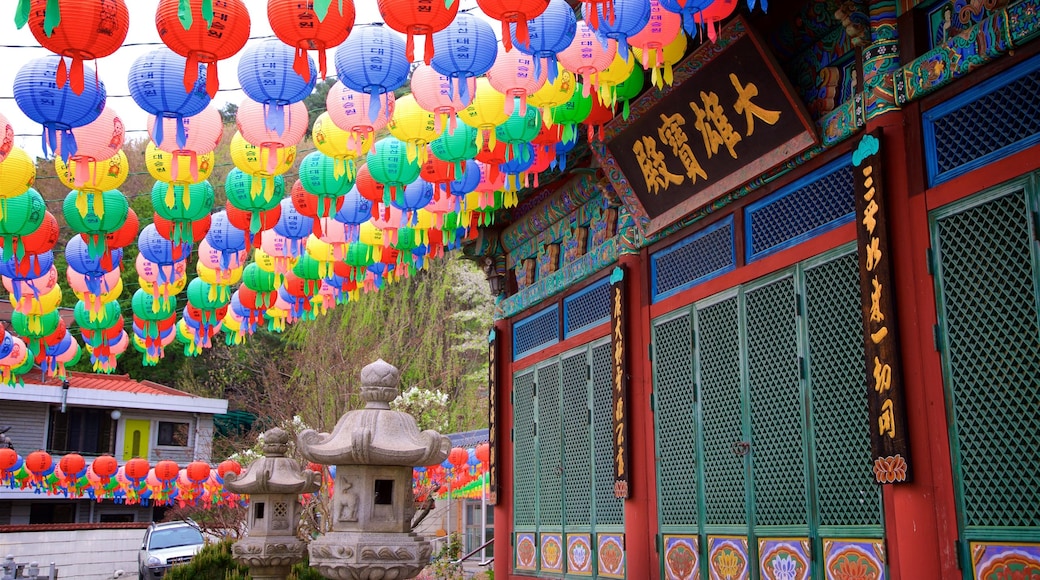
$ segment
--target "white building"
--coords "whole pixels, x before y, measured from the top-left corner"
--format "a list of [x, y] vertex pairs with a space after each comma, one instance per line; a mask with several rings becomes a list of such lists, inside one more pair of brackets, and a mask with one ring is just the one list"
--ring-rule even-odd
[[[149, 381], [138, 382], [125, 375], [106, 375], [71, 372], [66, 389], [58, 380], [27, 380], [24, 387], [0, 388], [0, 428], [9, 427], [6, 435], [22, 458], [37, 450], [47, 450], [57, 462], [65, 453], [79, 452], [89, 463], [100, 454], [113, 454], [121, 464], [135, 457], [144, 457], [152, 464], [167, 459], [175, 461], [183, 467], [193, 460], [210, 461], [214, 429], [213, 416], [227, 412], [227, 400], [199, 397]], [[126, 522], [152, 521], [153, 506], [129, 505], [35, 494], [32, 490], [14, 490], [4, 487], [0, 491], [0, 525], [49, 523]]]

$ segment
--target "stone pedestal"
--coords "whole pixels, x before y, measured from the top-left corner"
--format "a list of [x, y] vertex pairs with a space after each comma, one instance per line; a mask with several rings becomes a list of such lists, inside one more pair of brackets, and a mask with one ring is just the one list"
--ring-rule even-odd
[[337, 532], [333, 531], [311, 542], [309, 549], [311, 566], [317, 569], [325, 578], [343, 580], [400, 580], [415, 577], [429, 563], [432, 549], [430, 543], [415, 533], [381, 533]]
[[251, 577], [255, 580], [284, 580], [288, 575], [293, 565], [303, 560], [307, 548], [307, 544], [292, 536], [284, 537], [269, 537], [263, 538], [245, 538], [235, 543], [232, 549], [233, 557], [241, 563], [249, 567]]

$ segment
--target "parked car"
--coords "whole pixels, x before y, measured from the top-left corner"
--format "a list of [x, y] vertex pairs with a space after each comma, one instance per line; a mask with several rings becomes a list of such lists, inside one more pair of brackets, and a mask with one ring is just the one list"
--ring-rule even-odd
[[141, 580], [157, 580], [163, 577], [167, 570], [174, 565], [189, 562], [205, 544], [205, 540], [200, 530], [192, 521], [177, 521], [164, 523], [152, 523], [147, 530], [139, 554], [138, 562], [139, 568], [139, 576]]

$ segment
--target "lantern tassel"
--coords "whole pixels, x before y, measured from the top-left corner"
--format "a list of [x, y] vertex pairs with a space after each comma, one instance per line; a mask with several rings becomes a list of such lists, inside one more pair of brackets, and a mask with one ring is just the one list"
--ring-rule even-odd
[[[188, 93], [192, 92], [199, 76], [199, 61], [198, 54], [196, 51], [192, 51], [188, 54], [185, 66], [184, 81], [185, 90]], [[160, 135], [158, 133], [156, 137], [157, 139]]]
[[219, 86], [219, 81], [216, 61], [207, 63], [206, 78], [206, 89], [211, 99], [216, 97]]
[[406, 37], [406, 57], [409, 63], [414, 62], [415, 59], [414, 54], [414, 36], [410, 31]]
[[[332, 0], [313, 0], [313, 9], [318, 18], [319, 22], [324, 21], [329, 9]], [[340, 9], [342, 13], [342, 8], [340, 8]]]
[[193, 23], [193, 17], [189, 0], [179, 0], [178, 5], [178, 18], [183, 28], [186, 30], [190, 29]]
[[[307, 55], [307, 50], [301, 47], [297, 46], [295, 50], [293, 65], [293, 70], [306, 82], [310, 82], [310, 73]], [[322, 75], [324, 79], [324, 67], [322, 67]]]
[[[77, 95], [82, 95], [84, 88], [84, 63], [83, 59], [75, 55], [71, 60], [69, 74], [71, 82], [71, 90]], [[63, 83], [59, 83], [59, 86], [63, 86]]]
[[18, 4], [16, 8], [15, 17], [15, 23], [17, 28], [20, 29], [26, 25], [30, 14], [30, 0], [18, 0]]
[[[61, 21], [60, 4], [59, 0], [47, 0], [46, 11], [44, 22], [44, 31], [47, 37], [51, 37], [55, 28], [59, 25]], [[765, 5], [765, 1], [763, 0], [763, 8]]]
[[425, 36], [426, 40], [424, 51], [424, 59], [425, 63], [429, 66], [431, 62], [434, 55], [434, 49], [433, 34], [428, 32]]
[[203, 18], [207, 23], [207, 28], [212, 28], [214, 17], [213, 0], [202, 0], [201, 10]]
[[[326, 51], [324, 46], [322, 43], [318, 48], [318, 53], [319, 71], [323, 80], [326, 80], [327, 66]], [[305, 79], [309, 82], [310, 75], [309, 68], [306, 64], [306, 58], [305, 60], [305, 66], [307, 66], [307, 73]]]

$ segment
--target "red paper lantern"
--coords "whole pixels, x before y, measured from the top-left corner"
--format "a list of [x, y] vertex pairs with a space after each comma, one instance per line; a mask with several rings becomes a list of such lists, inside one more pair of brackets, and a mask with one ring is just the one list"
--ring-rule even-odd
[[0, 473], [11, 469], [18, 461], [18, 456], [17, 452], [10, 448], [0, 448]]
[[356, 187], [361, 196], [368, 200], [373, 202], [373, 212], [376, 208], [376, 204], [383, 203], [385, 186], [377, 181], [372, 177], [367, 164], [358, 169], [356, 181]]
[[[21, 246], [27, 254], [34, 255], [44, 253], [54, 248], [59, 238], [59, 227], [55, 217], [49, 211], [45, 211], [44, 219], [40, 226], [33, 232], [27, 235], [18, 237], [12, 241]], [[0, 248], [3, 248], [3, 241], [0, 237]]]
[[[208, 215], [202, 219], [191, 222], [193, 243], [198, 243], [205, 237], [209, 230], [211, 223], [211, 217]], [[168, 240], [172, 240], [173, 233], [175, 224], [170, 220], [165, 219], [157, 214], [153, 214], [153, 222], [159, 235]]]
[[219, 84], [216, 62], [231, 57], [244, 47], [250, 33], [250, 17], [243, 0], [225, 0], [213, 3], [213, 18], [211, 24], [204, 19], [202, 9], [203, 0], [190, 0], [186, 20], [182, 22], [179, 12], [180, 0], [160, 0], [156, 13], [156, 26], [162, 42], [176, 53], [187, 58], [184, 79], [185, 90], [190, 91], [198, 79], [198, 63], [207, 63], [207, 91], [211, 98], [215, 97]]
[[147, 477], [150, 469], [150, 465], [148, 461], [142, 458], [133, 458], [124, 465], [124, 473], [127, 478], [134, 481], [139, 482]]
[[464, 448], [456, 447], [451, 449], [448, 456], [448, 461], [458, 469], [467, 464], [469, 458], [468, 453]]
[[335, 7], [329, 10], [324, 19], [319, 20], [311, 2], [301, 2], [297, 0], [268, 0], [268, 18], [274, 34], [283, 42], [296, 48], [296, 52], [293, 69], [306, 81], [310, 80], [310, 68], [307, 61], [307, 50], [317, 50], [319, 70], [323, 80], [326, 75], [327, 67], [326, 50], [342, 43], [349, 35], [355, 22], [355, 8], [352, 0], [341, 1], [342, 12]]
[[[132, 242], [136, 241], [139, 231], [139, 220], [137, 214], [132, 208], [128, 208], [127, 218], [122, 227], [115, 231], [105, 235], [106, 247], [110, 249], [123, 248]], [[84, 238], [86, 241], [86, 234], [81, 234]]]
[[233, 460], [225, 460], [219, 464], [217, 470], [218, 476], [222, 478], [229, 472], [233, 472], [237, 475], [241, 474], [242, 469], [240, 464]]
[[481, 443], [476, 447], [475, 451], [475, 455], [478, 460], [482, 463], [487, 464], [489, 460], [490, 456], [490, 447], [489, 443]]
[[36, 475], [43, 475], [51, 471], [53, 467], [53, 461], [50, 454], [41, 450], [30, 453], [25, 460], [25, 467], [32, 473]]
[[61, 470], [66, 476], [71, 478], [76, 476], [85, 470], [86, 464], [84, 459], [81, 454], [71, 453], [64, 456], [59, 462], [59, 466]]
[[178, 477], [180, 468], [178, 464], [171, 460], [162, 460], [157, 463], [155, 467], [155, 475], [160, 481], [167, 482], [173, 481]]
[[185, 471], [188, 479], [192, 482], [198, 484], [205, 482], [209, 477], [211, 473], [211, 468], [208, 463], [201, 461], [192, 461], [187, 467]]
[[32, 33], [40, 45], [57, 54], [71, 58], [71, 63], [67, 71], [63, 58], [56, 73], [56, 83], [58, 87], [64, 86], [67, 79], [71, 81], [71, 87], [74, 93], [81, 94], [84, 88], [84, 74], [83, 61], [104, 57], [112, 54], [120, 48], [127, 34], [129, 23], [128, 9], [123, 0], [62, 0], [58, 2], [61, 18], [59, 23], [48, 32], [45, 18], [50, 0], [31, 0], [28, 24]]
[[424, 52], [424, 62], [429, 65], [434, 54], [433, 33], [442, 30], [451, 24], [457, 14], [460, 0], [452, 0], [448, 3], [432, 0], [378, 0], [378, 8], [386, 25], [393, 29], [406, 35], [406, 56], [409, 62], [414, 62], [414, 35], [426, 35], [426, 42]]
[[[226, 204], [226, 209], [229, 222], [235, 227], [246, 232], [250, 232], [250, 222], [252, 218], [252, 212], [246, 210], [242, 210], [234, 206], [230, 202]], [[277, 223], [281, 216], [281, 208], [280, 204], [267, 211], [258, 212], [261, 224], [260, 229], [262, 231], [272, 229]], [[256, 240], [255, 245], [260, 243]]]
[[103, 455], [94, 459], [92, 463], [91, 468], [95, 475], [104, 478], [114, 476], [118, 470], [118, 462], [115, 457], [108, 455]]
[[[327, 217], [331, 217], [341, 209], [345, 200], [345, 195], [331, 199], [325, 197], [323, 202], [317, 196], [306, 191], [300, 181], [296, 181], [293, 186], [291, 192], [291, 197], [294, 208], [301, 214], [313, 218], [319, 218], [318, 213], [319, 209], [323, 209]], [[321, 224], [319, 220], [315, 219], [314, 230], [315, 228], [315, 235], [320, 237], [319, 231]], [[324, 204], [331, 207], [322, 207]]]

